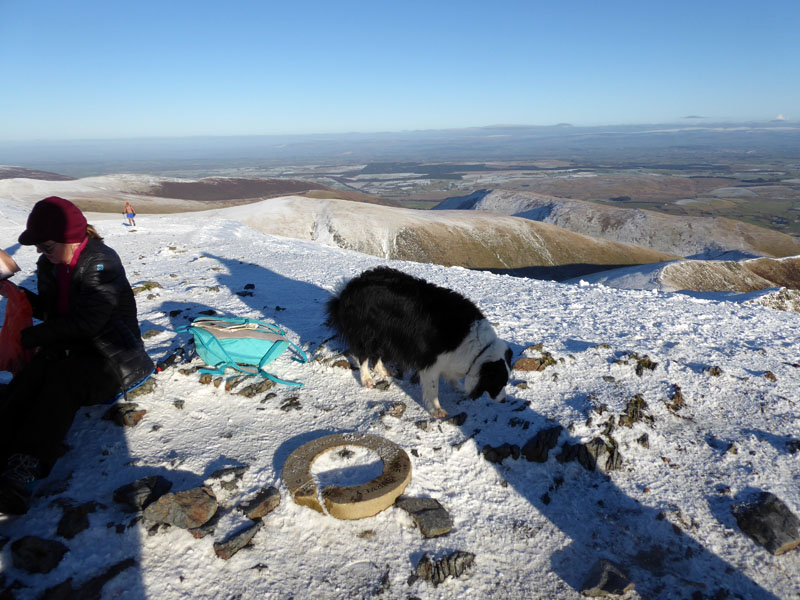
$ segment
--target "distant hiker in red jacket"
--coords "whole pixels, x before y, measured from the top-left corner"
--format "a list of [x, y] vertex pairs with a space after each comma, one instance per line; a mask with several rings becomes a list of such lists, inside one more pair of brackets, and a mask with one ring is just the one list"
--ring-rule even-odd
[[0, 513], [19, 514], [27, 512], [35, 483], [47, 475], [61, 452], [61, 446], [79, 407], [111, 401], [122, 392], [138, 385], [153, 372], [153, 364], [145, 351], [140, 333], [135, 299], [119, 256], [107, 246], [79, 209], [67, 200], [53, 196], [37, 202], [28, 217], [26, 229], [18, 238], [21, 245], [35, 245], [41, 256], [37, 262], [38, 294], [24, 289], [33, 309], [33, 314], [41, 323], [22, 330], [20, 340], [22, 347], [36, 350], [32, 360], [17, 373], [5, 389], [0, 389]]
[[134, 218], [136, 214], [130, 202], [126, 201], [124, 210], [122, 215], [127, 218], [129, 226], [135, 226], [135, 222]]

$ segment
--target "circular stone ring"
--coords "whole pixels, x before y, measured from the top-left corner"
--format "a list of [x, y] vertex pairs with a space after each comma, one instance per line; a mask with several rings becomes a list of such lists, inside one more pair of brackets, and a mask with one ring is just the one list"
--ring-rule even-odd
[[[405, 451], [398, 445], [382, 437], [370, 434], [349, 433], [324, 436], [306, 443], [291, 453], [284, 464], [282, 478], [297, 504], [309, 507], [340, 519], [358, 519], [372, 516], [390, 506], [405, 489], [411, 478], [411, 462]], [[378, 477], [364, 484], [344, 487], [332, 486], [325, 487], [320, 494], [311, 472], [311, 465], [317, 457], [327, 451], [349, 445], [363, 447], [376, 452], [383, 462], [383, 471]], [[325, 509], [320, 504], [321, 496]]]

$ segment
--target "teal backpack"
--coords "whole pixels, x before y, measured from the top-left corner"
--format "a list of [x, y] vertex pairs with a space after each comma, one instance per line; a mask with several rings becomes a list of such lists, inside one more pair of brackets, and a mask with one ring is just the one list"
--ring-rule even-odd
[[258, 374], [280, 384], [299, 387], [303, 383], [283, 380], [266, 371], [264, 367], [291, 348], [296, 356], [291, 359], [303, 363], [308, 363], [308, 358], [304, 351], [286, 337], [286, 332], [272, 324], [248, 318], [201, 317], [194, 320], [190, 325], [179, 328], [180, 333], [188, 331], [192, 333], [197, 354], [209, 367], [198, 370], [201, 372], [222, 375], [229, 366], [238, 371], [254, 375]]

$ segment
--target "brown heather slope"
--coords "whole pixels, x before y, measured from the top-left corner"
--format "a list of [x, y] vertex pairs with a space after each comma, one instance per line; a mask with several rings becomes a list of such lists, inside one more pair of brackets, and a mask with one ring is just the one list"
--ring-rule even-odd
[[596, 271], [600, 267], [643, 264], [673, 260], [679, 257], [645, 248], [585, 236], [551, 225], [519, 218], [476, 211], [425, 211], [338, 200], [321, 200], [295, 196], [274, 199], [219, 211], [220, 216], [239, 221], [259, 231], [281, 236], [315, 241], [380, 257], [470, 268], [511, 270], [532, 267], [559, 267], [567, 265], [594, 266], [590, 271]]
[[700, 292], [748, 292], [772, 288], [800, 289], [800, 256], [777, 259], [765, 258], [736, 261], [680, 261], [668, 264], [663, 267], [660, 278], [667, 287], [676, 290], [688, 290]]

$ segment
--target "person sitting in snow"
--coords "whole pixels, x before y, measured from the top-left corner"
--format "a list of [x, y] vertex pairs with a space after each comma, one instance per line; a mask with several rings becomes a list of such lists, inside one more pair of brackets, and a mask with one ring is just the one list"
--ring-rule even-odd
[[123, 215], [127, 218], [129, 226], [135, 226], [135, 212], [132, 206], [129, 201], [126, 201], [124, 210]]
[[24, 289], [32, 307], [34, 316], [44, 322], [22, 330], [21, 346], [36, 350], [31, 361], [18, 372], [0, 395], [0, 514], [22, 514], [28, 510], [35, 481], [46, 476], [62, 452], [62, 443], [80, 406], [107, 402], [148, 378], [153, 371], [153, 363], [145, 351], [140, 333], [134, 296], [119, 257], [103, 240], [78, 208], [68, 200], [53, 196], [37, 202], [30, 213], [25, 231], [18, 237], [21, 245], [34, 245], [42, 255], [37, 262], [38, 295]]

